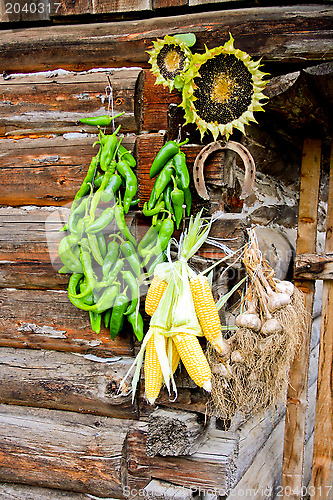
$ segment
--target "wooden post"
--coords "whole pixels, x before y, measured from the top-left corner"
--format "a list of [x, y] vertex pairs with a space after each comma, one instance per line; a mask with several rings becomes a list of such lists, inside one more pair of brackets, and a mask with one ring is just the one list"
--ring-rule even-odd
[[[333, 390], [332, 381], [333, 359], [333, 280], [325, 279], [323, 283], [323, 301], [321, 331], [318, 374], [316, 412], [314, 435], [314, 448], [311, 486], [314, 494], [313, 499], [326, 498], [332, 498], [333, 494], [333, 439], [332, 435], [333, 423]], [[330, 167], [329, 195], [328, 202], [326, 234], [325, 252], [333, 252], [333, 145], [332, 143]]]
[[[309, 314], [307, 325], [302, 345], [290, 369], [290, 382], [287, 395], [287, 408], [284, 441], [284, 447], [282, 476], [283, 500], [301, 499], [304, 453], [308, 376], [311, 324], [312, 326], [312, 313], [315, 281], [305, 280], [307, 281], [297, 281], [296, 285], [305, 293], [306, 307]], [[316, 139], [305, 139], [303, 149], [299, 209], [299, 217], [296, 253], [314, 253], [316, 249], [319, 187], [320, 177], [321, 141]]]

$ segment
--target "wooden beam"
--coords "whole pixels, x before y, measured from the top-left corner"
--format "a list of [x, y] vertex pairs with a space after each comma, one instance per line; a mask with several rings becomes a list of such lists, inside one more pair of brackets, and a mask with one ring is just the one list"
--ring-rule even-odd
[[294, 275], [295, 279], [318, 280], [328, 280], [333, 279], [333, 253], [316, 253], [314, 254], [309, 253], [303, 254], [296, 255], [294, 267]]
[[147, 66], [148, 58], [147, 50], [151, 47], [154, 40], [167, 34], [194, 32], [197, 37], [196, 51], [203, 51], [205, 43], [211, 48], [225, 43], [231, 32], [236, 41], [236, 47], [268, 62], [299, 63], [320, 62], [333, 59], [332, 28], [332, 6], [326, 5], [301, 5], [245, 8], [203, 12], [175, 16], [144, 19], [143, 20], [88, 24], [84, 25], [59, 25], [12, 31], [2, 31], [0, 48], [2, 59], [1, 70], [7, 72], [42, 71], [59, 68], [81, 70], [97, 67]]
[[[324, 279], [323, 288], [323, 296], [322, 301], [323, 305], [318, 370], [318, 381], [314, 439], [314, 446], [312, 476], [312, 483], [315, 493], [314, 498], [317, 499], [332, 495], [333, 475], [333, 439], [332, 435], [333, 421], [333, 388], [332, 383], [333, 361], [333, 282], [328, 280]], [[330, 172], [328, 206], [327, 214], [325, 252], [333, 252], [333, 144], [332, 144], [330, 164]]]
[[126, 433], [132, 424], [133, 420], [118, 419], [58, 410], [50, 410], [42, 408], [32, 408], [0, 404], [0, 426], [7, 431], [0, 436], [0, 457], [1, 463], [0, 482], [13, 482], [88, 494], [100, 497], [124, 498], [120, 479], [121, 451]]
[[70, 492], [66, 492], [56, 489], [47, 488], [43, 488], [36, 486], [32, 486], [19, 484], [7, 483], [0, 483], [0, 491], [1, 499], [4, 500], [24, 499], [29, 500], [87, 500], [87, 496], [85, 494]]
[[90, 355], [82, 355], [53, 351], [25, 349], [16, 349], [1, 347], [0, 353], [0, 403], [65, 410], [128, 419], [139, 417], [135, 405], [131, 404], [132, 394], [117, 395], [117, 391], [123, 378], [134, 359], [129, 357], [123, 358], [116, 356], [105, 358]]
[[127, 331], [122, 332], [114, 341], [110, 340], [110, 334], [108, 329], [102, 327], [100, 334], [94, 333], [91, 329], [88, 313], [78, 309], [70, 303], [66, 291], [0, 289], [0, 346], [18, 348], [45, 349], [74, 352], [86, 354], [92, 354], [103, 357], [122, 356], [132, 356], [131, 326]]
[[[6, 205], [17, 206], [26, 205], [45, 206], [49, 205], [60, 206], [71, 203], [85, 176], [92, 157], [96, 154], [96, 150], [92, 147], [97, 137], [82, 135], [66, 139], [66, 137], [23, 138], [19, 140], [9, 139], [0, 139], [1, 158], [0, 177], [2, 188], [0, 195], [0, 205]], [[123, 145], [130, 150], [134, 150], [135, 135], [128, 135], [122, 141]]]
[[[90, 116], [107, 114], [109, 103], [104, 89], [109, 85], [108, 76], [112, 85], [114, 114], [125, 113], [116, 120], [117, 127], [121, 123], [121, 133], [134, 133], [138, 131], [138, 117], [134, 114], [139, 111], [139, 106], [135, 106], [135, 101], [141, 102], [140, 95], [136, 95], [139, 77], [141, 70], [137, 68], [77, 73], [71, 73], [60, 71], [45, 74], [45, 72], [25, 75], [14, 75], [0, 80], [0, 100], [2, 104], [0, 110], [0, 136], [26, 136], [85, 132], [98, 134], [97, 128], [80, 123], [78, 119]], [[108, 126], [105, 133], [111, 133], [112, 126]]]
[[[292, 498], [301, 499], [306, 420], [308, 375], [310, 344], [314, 290], [314, 281], [299, 281], [295, 284], [305, 293], [306, 309], [308, 313], [307, 329], [304, 333], [303, 342], [291, 366], [290, 373], [290, 381], [287, 396], [287, 416], [285, 427], [282, 477], [282, 486], [285, 500]], [[305, 139], [303, 147], [303, 155], [301, 171], [300, 199], [299, 204], [299, 217], [296, 253], [314, 253], [316, 249], [319, 189], [321, 166], [321, 140]], [[295, 493], [290, 495], [290, 491]]]

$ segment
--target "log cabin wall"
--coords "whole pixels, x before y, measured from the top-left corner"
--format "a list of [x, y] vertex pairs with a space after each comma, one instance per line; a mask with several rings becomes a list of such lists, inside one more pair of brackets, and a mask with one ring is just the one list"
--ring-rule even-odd
[[[192, 487], [218, 491], [220, 498], [234, 497], [246, 488], [269, 487], [273, 499], [281, 482], [284, 412], [256, 417], [226, 430], [219, 421], [202, 432], [207, 397], [184, 375], [178, 375], [179, 397], [173, 404], [163, 391], [157, 404], [167, 412], [160, 421], [165, 425], [168, 418], [198, 431], [204, 442], [183, 456], [147, 456], [146, 449], [156, 411], [144, 402], [142, 390], [132, 404], [130, 394], [119, 396], [117, 390], [137, 351], [137, 345], [126, 330], [112, 342], [105, 328], [98, 336], [91, 331], [87, 314], [71, 305], [66, 294], [68, 276], [58, 274], [57, 246], [60, 225], [89, 165], [96, 136], [94, 129], [79, 123], [79, 118], [108, 111], [105, 87], [112, 82], [114, 112], [125, 112], [119, 120], [124, 144], [136, 154], [140, 199], [139, 210], [128, 213], [127, 222], [139, 239], [147, 223], [139, 211], [153, 186], [148, 174], [154, 156], [166, 139], [178, 137], [180, 124], [182, 136], [191, 140], [184, 148], [190, 169], [203, 144], [192, 126], [183, 126], [179, 94], [154, 85], [146, 51], [157, 37], [191, 30], [197, 37], [196, 51], [223, 44], [232, 31], [236, 46], [261, 60], [273, 77], [266, 91], [270, 99], [265, 113], [257, 116], [259, 123], [247, 128], [247, 136], [234, 135], [253, 153], [258, 169], [254, 191], [243, 207], [239, 195], [244, 172], [233, 156], [216, 155], [204, 170], [211, 201], [203, 203], [191, 183], [195, 211], [204, 206], [210, 213], [221, 208], [227, 213], [217, 228], [217, 234], [236, 248], [245, 242], [247, 228], [256, 223], [263, 250], [280, 277], [291, 277], [296, 235], [299, 181], [303, 139], [312, 131], [324, 138], [324, 150], [330, 142], [330, 111], [332, 104], [332, 7], [327, 3], [269, 5], [265, 2], [225, 2], [150, 0], [113, 2], [83, 1], [42, 2], [37, 14], [22, 0], [14, 4], [0, 1], [0, 97], [1, 192], [0, 197], [0, 272], [1, 296], [0, 329], [1, 360], [0, 417], [5, 433], [1, 433], [0, 498], [42, 499], [125, 498], [140, 490], [153, 497], [159, 493], [169, 496], [193, 496]], [[320, 317], [320, 290], [319, 286], [314, 315], [308, 401], [314, 401]], [[324, 233], [327, 168], [323, 170], [319, 234]], [[314, 406], [310, 402], [306, 446], [310, 457], [313, 436]], [[196, 265], [205, 266], [222, 254], [207, 246]], [[230, 184], [228, 164], [234, 166], [236, 177]], [[305, 465], [305, 482], [310, 480], [311, 462]], [[230, 285], [225, 280], [217, 285], [223, 290]]]

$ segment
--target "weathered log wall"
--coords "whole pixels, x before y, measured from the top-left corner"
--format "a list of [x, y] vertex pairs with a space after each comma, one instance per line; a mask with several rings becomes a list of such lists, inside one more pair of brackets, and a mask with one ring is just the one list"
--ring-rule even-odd
[[[92, 146], [97, 136], [93, 128], [80, 124], [79, 117], [108, 113], [107, 84], [112, 84], [114, 113], [124, 112], [118, 120], [124, 144], [136, 155], [140, 200], [139, 211], [129, 213], [127, 221], [135, 235], [140, 238], [147, 224], [140, 209], [149, 196], [153, 181], [149, 177], [149, 169], [154, 156], [166, 139], [177, 137], [182, 118], [179, 111], [180, 95], [153, 84], [155, 80], [147, 68], [148, 50], [157, 36], [192, 31], [197, 37], [196, 50], [201, 51], [205, 43], [224, 44], [231, 30], [238, 47], [263, 60], [278, 76], [285, 71], [285, 65], [296, 65], [297, 69], [331, 59], [333, 53], [331, 17], [333, 11], [330, 5], [247, 8], [200, 12], [193, 10], [185, 15], [116, 22], [93, 17], [99, 23], [60, 25], [58, 20], [84, 14], [95, 16], [124, 11], [133, 12], [189, 6], [198, 9], [203, 1], [172, 0], [121, 2], [69, 2], [61, 0], [58, 12], [41, 13], [38, 21], [56, 21], [53, 26], [39, 26], [21, 30], [3, 30], [1, 35], [0, 124], [1, 185], [0, 202], [0, 309], [1, 418], [7, 430], [0, 444], [2, 462], [0, 481], [22, 483], [30, 486], [0, 485], [0, 494], [5, 498], [17, 494], [19, 498], [62, 498], [61, 491], [70, 491], [68, 499], [79, 500], [86, 494], [102, 497], [124, 497], [124, 486], [137, 489], [147, 486], [153, 477], [167, 482], [172, 474], [174, 484], [184, 487], [217, 488], [224, 496], [244, 475], [268, 438], [274, 449], [282, 428], [282, 414], [249, 422], [233, 432], [213, 431], [205, 444], [190, 457], [147, 457], [145, 422], [154, 410], [145, 403], [142, 385], [133, 404], [129, 386], [125, 397], [117, 393], [120, 382], [134, 358], [138, 348], [127, 329], [113, 342], [104, 328], [98, 336], [92, 333], [87, 314], [71, 305], [66, 294], [68, 276], [58, 274], [57, 247], [60, 237], [59, 228], [69, 214], [69, 205], [82, 181], [94, 151]], [[208, 203], [199, 198], [191, 181], [195, 211], [203, 205], [208, 212], [221, 209], [227, 213], [215, 226], [216, 236], [228, 239], [227, 244], [234, 250], [244, 244], [251, 221], [263, 225], [274, 223], [289, 230], [284, 240], [292, 241], [297, 221], [297, 197], [293, 188], [297, 185], [300, 154], [299, 136], [293, 141], [298, 117], [304, 118], [300, 128], [309, 124], [305, 118], [309, 110], [316, 111], [311, 117], [326, 135], [327, 113], [317, 111], [317, 100], [301, 102], [299, 95], [311, 78], [311, 88], [320, 92], [320, 103], [330, 95], [332, 69], [330, 65], [318, 79], [303, 73], [275, 81], [266, 89], [271, 98], [263, 124], [248, 126], [248, 137], [242, 139], [255, 157], [259, 171], [254, 190], [242, 214], [243, 201], [239, 200], [239, 187], [243, 180], [242, 165], [236, 165], [236, 187], [228, 185], [222, 167], [229, 161], [222, 152], [212, 156], [205, 166], [205, 180], [211, 197]], [[159, 406], [205, 414], [207, 395], [197, 388], [183, 372], [177, 374], [178, 400], [170, 403], [168, 393], [161, 391]], [[192, 127], [182, 127], [182, 134], [190, 138], [190, 143], [184, 147], [190, 171], [202, 144]], [[221, 257], [224, 253], [208, 245], [202, 249], [197, 265], [203, 266]], [[37, 21], [37, 17], [6, 16], [4, 3], [0, 1], [0, 21]], [[286, 261], [282, 274], [287, 272], [293, 250], [292, 243], [277, 257]], [[319, 262], [321, 277], [330, 273], [330, 262]], [[288, 113], [278, 113], [287, 91]], [[268, 471], [277, 485], [280, 468]], [[268, 236], [267, 253], [278, 243]], [[285, 126], [292, 110], [293, 116], [291, 129]], [[275, 137], [284, 128], [282, 143]], [[220, 286], [229, 287], [226, 277]], [[280, 145], [291, 144], [286, 151]], [[295, 112], [296, 103], [302, 110]]]

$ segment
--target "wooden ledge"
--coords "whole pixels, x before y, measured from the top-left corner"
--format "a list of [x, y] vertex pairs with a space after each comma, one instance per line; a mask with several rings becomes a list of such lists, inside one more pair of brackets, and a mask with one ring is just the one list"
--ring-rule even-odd
[[333, 253], [302, 253], [295, 256], [294, 275], [295, 279], [320, 280], [329, 280], [333, 279]]

